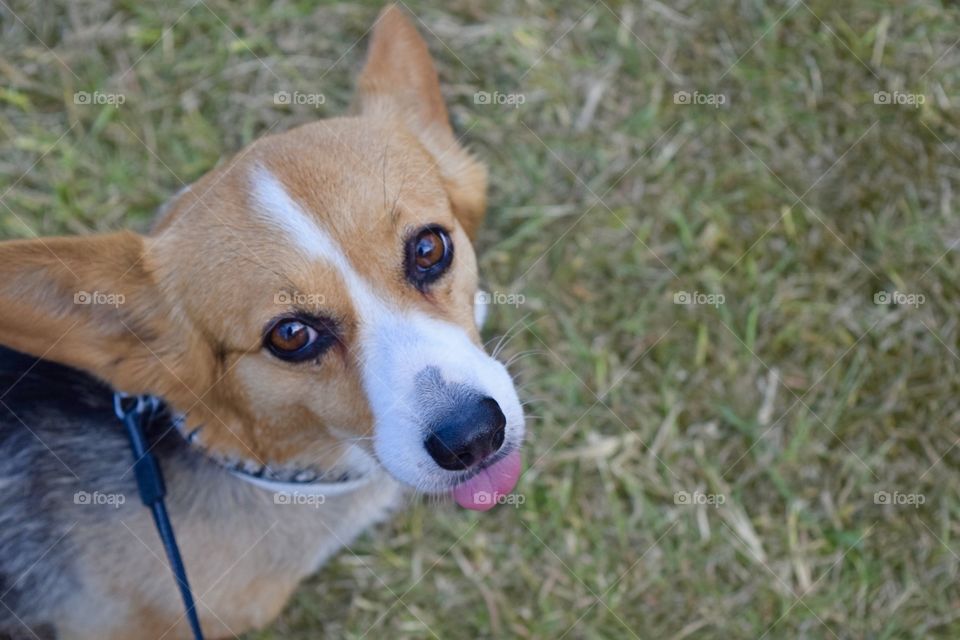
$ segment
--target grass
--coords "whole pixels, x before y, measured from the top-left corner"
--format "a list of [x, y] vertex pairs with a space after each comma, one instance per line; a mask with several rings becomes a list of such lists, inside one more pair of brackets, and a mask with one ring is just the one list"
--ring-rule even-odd
[[[960, 446], [959, 217], [960, 116], [960, 9], [951, 2], [627, 2], [513, 3], [456, 0], [443, 4], [410, 3], [440, 68], [455, 125], [492, 169], [490, 219], [480, 241], [486, 288], [524, 296], [522, 305], [495, 307], [489, 338], [511, 331], [506, 354], [519, 356], [513, 367], [531, 404], [530, 440], [519, 491], [526, 502], [481, 516], [419, 503], [342, 554], [302, 587], [282, 618], [250, 640], [383, 637], [664, 638], [947, 638], [960, 636]], [[48, 1], [0, 6], [0, 186], [0, 234], [8, 238], [145, 226], [158, 204], [258, 135], [344, 111], [362, 55], [362, 38], [380, 5], [211, 0], [170, 5], [100, 0], [82, 4]], [[320, 108], [274, 105], [274, 91], [323, 92]], [[76, 91], [123, 94], [120, 106], [74, 104]], [[523, 95], [521, 106], [474, 104], [475, 91]], [[674, 296], [684, 292], [724, 296], [721, 304], [675, 305]], [[922, 304], [875, 304], [880, 291], [923, 296]], [[677, 104], [677, 91], [691, 92], [693, 102], [725, 100], [725, 105]], [[876, 491], [923, 505], [876, 504]], [[876, 104], [878, 90], [900, 99], [924, 104]]]

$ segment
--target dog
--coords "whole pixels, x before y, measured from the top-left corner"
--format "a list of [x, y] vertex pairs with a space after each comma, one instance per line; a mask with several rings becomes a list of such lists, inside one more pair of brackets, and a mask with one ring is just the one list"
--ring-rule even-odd
[[114, 392], [156, 395], [165, 405], [146, 425], [147, 440], [166, 478], [167, 502], [206, 637], [230, 637], [268, 623], [278, 615], [299, 583], [363, 531], [393, 513], [414, 493], [452, 495], [461, 506], [484, 511], [513, 489], [520, 474], [525, 417], [511, 376], [480, 342], [477, 263], [472, 244], [485, 213], [487, 169], [456, 140], [426, 44], [401, 9], [388, 5], [375, 23], [351, 114], [261, 138], [175, 196], [160, 212], [149, 236], [126, 231], [82, 237], [41, 238], [0, 242], [0, 527], [0, 637], [115, 640], [192, 637], [152, 516], [139, 502], [130, 444], [114, 411]]

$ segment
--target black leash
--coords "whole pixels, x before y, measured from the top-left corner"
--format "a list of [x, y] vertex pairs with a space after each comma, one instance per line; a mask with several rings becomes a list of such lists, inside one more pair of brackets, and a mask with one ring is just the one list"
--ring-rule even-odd
[[169, 563], [179, 588], [186, 611], [186, 615], [195, 640], [203, 640], [203, 635], [183, 562], [178, 547], [172, 525], [164, 503], [165, 485], [159, 464], [149, 449], [143, 428], [153, 417], [161, 403], [155, 396], [131, 396], [118, 392], [113, 396], [116, 415], [125, 425], [135, 459], [134, 468], [141, 500], [145, 506], [151, 510], [158, 533], [165, 548]]

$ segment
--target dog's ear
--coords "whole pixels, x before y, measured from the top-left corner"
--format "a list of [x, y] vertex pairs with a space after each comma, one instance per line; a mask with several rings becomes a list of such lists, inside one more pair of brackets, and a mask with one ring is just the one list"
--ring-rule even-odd
[[146, 260], [144, 238], [130, 231], [96, 236], [7, 241], [0, 243], [0, 344], [26, 353], [85, 370], [122, 390], [137, 393], [147, 392], [182, 397], [187, 383], [173, 371], [182, 368], [181, 355], [172, 351], [167, 341], [181, 349], [188, 337], [180, 335], [173, 341], [173, 315], [164, 303]]
[[416, 136], [435, 159], [440, 170], [454, 213], [472, 239], [475, 235], [485, 214], [487, 175], [485, 166], [472, 157], [460, 144], [454, 135], [440, 90], [437, 72], [424, 41], [404, 13], [394, 5], [389, 5], [381, 12], [374, 26], [367, 60], [358, 82], [357, 107], [361, 114], [401, 120], [408, 130]]

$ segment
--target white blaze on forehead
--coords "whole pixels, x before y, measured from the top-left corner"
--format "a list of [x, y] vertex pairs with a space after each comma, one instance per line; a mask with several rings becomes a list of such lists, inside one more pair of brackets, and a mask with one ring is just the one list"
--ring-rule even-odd
[[309, 258], [322, 261], [333, 267], [344, 280], [351, 298], [360, 314], [384, 311], [384, 303], [376, 296], [371, 288], [350, 263], [341, 247], [290, 195], [279, 180], [269, 170], [258, 166], [253, 172], [251, 195], [255, 205], [253, 209], [258, 218], [283, 233], [286, 238]]
[[311, 257], [334, 261], [343, 257], [334, 241], [321, 228], [292, 198], [278, 179], [269, 171], [262, 167], [258, 167], [253, 171], [251, 195], [255, 203], [254, 212], [262, 220], [283, 233], [295, 246]]

